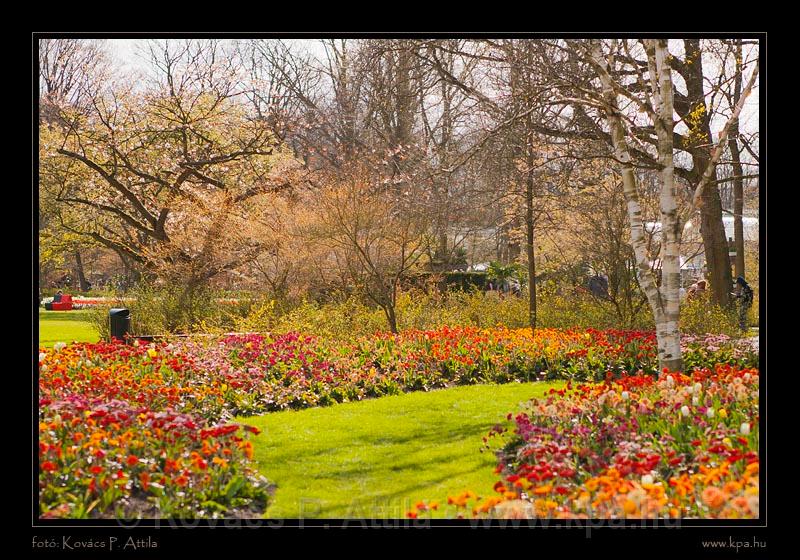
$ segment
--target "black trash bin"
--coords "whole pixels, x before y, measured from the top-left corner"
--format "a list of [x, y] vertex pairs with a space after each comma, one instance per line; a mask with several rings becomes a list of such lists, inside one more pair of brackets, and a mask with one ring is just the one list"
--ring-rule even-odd
[[111, 337], [121, 340], [125, 340], [126, 335], [130, 333], [130, 323], [131, 325], [130, 311], [125, 308], [113, 308], [109, 310], [110, 331]]

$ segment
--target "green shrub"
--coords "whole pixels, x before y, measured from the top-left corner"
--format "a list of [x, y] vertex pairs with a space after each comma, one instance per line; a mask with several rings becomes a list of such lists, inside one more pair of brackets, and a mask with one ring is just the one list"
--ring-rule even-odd
[[101, 339], [109, 340], [110, 336], [110, 326], [108, 312], [114, 305], [99, 305], [89, 309], [87, 316], [89, 321], [94, 329], [99, 335]]
[[[324, 303], [305, 300], [299, 303], [236, 293], [238, 303], [230, 303], [231, 293], [204, 289], [187, 296], [183, 286], [155, 286], [142, 284], [125, 294], [125, 301], [118, 295], [109, 306], [95, 308], [91, 313], [92, 322], [104, 338], [108, 338], [108, 307], [128, 307], [132, 314], [132, 332], [137, 335], [194, 332], [279, 332], [298, 331], [333, 340], [349, 340], [389, 329], [382, 310], [354, 295], [336, 294]], [[528, 305], [527, 288], [518, 296], [475, 289], [448, 291], [412, 289], [398, 293], [396, 309], [399, 329], [435, 329], [443, 326], [508, 327], [528, 327]], [[589, 294], [559, 291], [551, 283], [539, 287], [537, 295], [537, 328], [577, 328], [653, 330], [654, 326], [649, 306], [644, 305], [635, 313], [619, 309], [610, 302], [596, 298]], [[710, 333], [736, 335], [736, 310], [728, 312], [710, 304], [705, 298], [687, 301], [681, 308], [681, 329], [688, 334]]]
[[650, 330], [654, 329], [654, 324], [650, 310], [647, 304], [641, 306], [637, 313], [633, 314], [625, 309], [620, 310], [611, 302], [599, 299], [589, 294], [575, 293], [566, 294], [557, 292], [554, 288], [548, 286], [539, 291], [537, 300], [537, 325], [546, 328], [582, 328], [615, 329]]
[[115, 295], [108, 305], [98, 306], [92, 309], [90, 320], [103, 338], [108, 339], [110, 335], [109, 329], [108, 310], [113, 307], [125, 307], [131, 311], [131, 332], [136, 335], [151, 335], [206, 332], [216, 333], [234, 330], [237, 325], [237, 320], [250, 315], [259, 302], [253, 298], [239, 297], [235, 302], [228, 293], [205, 288], [199, 288], [192, 291], [186, 290], [184, 286], [155, 286], [151, 284], [142, 283], [126, 293]]
[[[502, 326], [513, 328], [528, 326], [528, 302], [526, 290], [519, 296], [505, 295], [477, 290], [442, 292], [436, 291], [409, 290], [398, 294], [396, 309], [399, 329], [433, 329], [445, 326], [472, 326], [483, 328]], [[272, 301], [253, 306], [251, 314], [236, 321], [237, 331], [284, 332], [290, 331], [309, 332], [325, 338], [344, 340], [387, 330], [387, 323], [382, 310], [366, 304], [356, 296], [342, 297], [326, 303], [305, 301], [286, 310], [286, 306]], [[614, 307], [586, 295], [562, 295], [545, 290], [539, 295], [537, 326], [541, 328], [621, 328], [650, 330], [654, 327], [646, 305], [635, 318], [620, 321]]]
[[350, 296], [343, 299], [322, 304], [304, 301], [287, 312], [276, 317], [269, 330], [280, 332], [296, 331], [310, 333], [324, 338], [346, 340], [359, 336], [387, 330], [387, 324], [384, 314], [380, 309], [368, 306], [355, 296]]
[[510, 296], [500, 297], [497, 292], [486, 293], [477, 290], [440, 293], [436, 292], [405, 292], [398, 297], [398, 316], [401, 329], [431, 329], [447, 325], [459, 325], [486, 328], [501, 325], [512, 327], [522, 327], [527, 325], [527, 300], [520, 297]]
[[680, 328], [682, 333], [689, 334], [704, 334], [708, 333], [723, 334], [730, 336], [738, 336], [740, 333], [738, 329], [738, 322], [736, 310], [733, 306], [729, 309], [725, 309], [710, 301], [708, 294], [702, 294], [694, 298], [685, 300], [681, 305], [680, 316]]

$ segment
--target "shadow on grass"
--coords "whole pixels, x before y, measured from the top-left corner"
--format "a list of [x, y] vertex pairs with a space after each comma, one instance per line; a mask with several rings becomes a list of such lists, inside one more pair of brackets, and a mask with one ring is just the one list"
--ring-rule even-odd
[[[346, 454], [350, 454], [350, 450], [362, 448], [370, 449], [373, 454], [376, 448], [402, 448], [402, 453], [408, 453], [407, 445], [418, 444], [413, 447], [428, 448], [432, 445], [454, 444], [471, 439], [475, 440], [476, 453], [480, 447], [481, 441], [479, 436], [485, 435], [491, 428], [493, 424], [489, 423], [477, 425], [465, 426], [460, 429], [451, 429], [444, 432], [428, 428], [408, 433], [394, 435], [385, 433], [377, 434], [353, 434], [346, 448], [336, 444], [324, 447], [316, 445], [312, 441], [304, 451], [304, 455], [308, 455], [311, 461], [313, 457], [342, 454], [344, 449], [348, 450]], [[284, 462], [298, 459], [297, 449], [288, 449], [283, 453], [268, 452], [270, 462]], [[264, 432], [253, 441], [263, 440], [265, 448], [271, 451], [278, 448], [270, 446], [267, 442], [271, 439], [269, 432]], [[321, 430], [320, 439], [324, 438], [324, 430]], [[401, 453], [391, 453], [390, 458]], [[339, 469], [338, 472], [347, 472]]]
[[[432, 478], [427, 478], [419, 483], [408, 485], [393, 484], [390, 491], [371, 492], [366, 496], [359, 498], [353, 498], [346, 506], [341, 503], [335, 503], [328, 506], [320, 506], [318, 511], [314, 512], [316, 518], [324, 518], [328, 515], [346, 508], [345, 518], [382, 518], [387, 517], [386, 513], [392, 513], [391, 517], [402, 518], [412, 504], [408, 496], [461, 476], [471, 475], [483, 469], [482, 465], [471, 469], [458, 471]], [[322, 502], [313, 498], [299, 498], [307, 503]], [[340, 515], [332, 515], [328, 518], [338, 518]]]

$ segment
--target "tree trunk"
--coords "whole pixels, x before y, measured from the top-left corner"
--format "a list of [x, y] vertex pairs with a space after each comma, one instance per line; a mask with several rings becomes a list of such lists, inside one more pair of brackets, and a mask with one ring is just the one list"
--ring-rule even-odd
[[[441, 83], [442, 113], [440, 120], [440, 139], [432, 138], [438, 157], [440, 168], [447, 168], [450, 164], [450, 146], [452, 139], [452, 117], [448, 82], [442, 78]], [[449, 206], [450, 177], [448, 173], [443, 180], [435, 181], [434, 188], [438, 199], [436, 213], [438, 222], [439, 232], [437, 252], [440, 259], [448, 263], [448, 244]]]
[[[732, 282], [727, 240], [722, 217], [722, 209], [717, 180], [717, 172], [714, 168], [708, 184], [702, 192], [700, 209], [701, 219], [701, 233], [713, 301], [722, 306], [727, 306], [730, 300], [729, 296]], [[699, 185], [711, 160], [709, 146], [713, 144], [709, 113], [705, 103], [704, 79], [699, 39], [686, 39], [684, 43], [686, 59], [693, 62], [687, 65], [689, 69], [684, 76], [688, 96], [693, 110], [702, 106], [702, 110], [699, 114], [697, 130], [703, 140], [696, 146], [689, 149], [693, 159], [693, 173]]]
[[81, 292], [87, 292], [89, 288], [88, 287], [88, 282], [86, 278], [84, 268], [80, 251], [76, 250], [74, 254], [76, 266], [76, 272], [78, 277], [79, 283], [79, 288]]
[[410, 146], [414, 143], [413, 130], [416, 92], [413, 86], [413, 67], [415, 59], [413, 42], [400, 40], [398, 44], [398, 48], [396, 56], [395, 79], [395, 116], [396, 120], [394, 133], [395, 147], [399, 147], [401, 151], [393, 156], [397, 170], [405, 173], [408, 166], [406, 162]]
[[625, 137], [626, 133], [624, 125], [619, 115], [618, 105], [606, 59], [597, 40], [592, 40], [592, 56], [600, 71], [604, 102], [607, 106], [607, 118], [611, 131], [611, 136], [616, 159], [619, 163], [631, 232], [631, 244], [634, 251], [637, 269], [637, 276], [639, 283], [646, 295], [655, 316], [660, 313], [661, 299], [649, 261], [636, 179], [633, 168], [632, 159]]
[[[739, 122], [737, 117], [731, 125], [731, 132], [728, 143], [731, 156], [733, 173], [733, 187], [734, 245], [736, 253], [734, 267], [736, 276], [745, 277], [743, 216], [743, 170], [740, 158], [740, 149], [738, 144], [739, 130]], [[738, 38], [736, 44], [735, 56], [736, 60], [736, 69], [733, 100], [734, 105], [739, 103], [742, 87], [742, 39]]]
[[533, 333], [536, 328], [537, 312], [536, 289], [536, 275], [534, 241], [534, 191], [533, 156], [533, 149], [531, 137], [532, 133], [529, 128], [528, 135], [528, 169], [526, 179], [526, 185], [525, 204], [526, 216], [525, 220], [526, 226], [526, 253], [528, 264], [529, 292], [529, 325]]
[[683, 370], [683, 366], [680, 343], [680, 335], [677, 322], [668, 321], [664, 316], [656, 318], [656, 331], [659, 361], [659, 365], [662, 371], [666, 369], [670, 371], [679, 372]]
[[383, 307], [384, 313], [385, 313], [390, 330], [394, 334], [398, 334], [397, 320], [396, 313], [393, 305], [390, 304]]
[[[734, 245], [736, 253], [734, 264], [734, 275], [745, 277], [745, 251], [743, 223], [743, 180], [740, 178], [734, 180]], [[741, 165], [734, 162], [734, 173], [741, 173]], [[739, 171], [735, 171], [738, 166]]]
[[662, 313], [658, 314], [656, 323], [660, 363], [661, 367], [674, 371], [682, 371], [683, 367], [680, 345], [679, 319], [680, 259], [681, 226], [678, 215], [677, 194], [674, 178], [674, 124], [673, 87], [666, 39], [648, 41], [648, 57], [656, 107], [655, 124], [658, 140], [659, 163], [662, 167], [662, 181], [660, 197], [660, 209], [664, 247], [662, 267], [662, 284], [659, 290], [662, 302]]
[[[700, 210], [701, 216], [701, 232], [706, 262], [711, 288], [712, 298], [714, 302], [723, 307], [728, 305], [730, 301], [729, 297], [733, 279], [732, 279], [727, 239], [722, 218], [722, 210], [718, 187], [716, 185], [706, 188], [702, 196], [703, 203]], [[716, 181], [716, 170], [713, 175], [712, 181]], [[708, 162], [707, 156], [704, 162]]]
[[[176, 316], [176, 322], [184, 312], [185, 316], [187, 333], [193, 330], [195, 319], [194, 309], [195, 309], [196, 294], [199, 284], [195, 278], [189, 278], [184, 289], [179, 296], [179, 309]], [[168, 326], [170, 332], [177, 329], [180, 325], [176, 323]]]
[[441, 266], [441, 270], [449, 270], [448, 247], [448, 239], [446, 227], [443, 221], [441, 221], [436, 236], [436, 247], [434, 251], [434, 259], [437, 265]]

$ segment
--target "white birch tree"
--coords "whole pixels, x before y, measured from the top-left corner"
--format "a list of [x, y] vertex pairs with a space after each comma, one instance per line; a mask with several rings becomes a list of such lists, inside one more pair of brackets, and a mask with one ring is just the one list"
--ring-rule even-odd
[[[644, 89], [645, 99], [635, 98], [629, 94], [624, 97], [635, 102], [638, 110], [649, 118], [657, 135], [657, 159], [660, 169], [661, 182], [659, 199], [662, 242], [661, 254], [662, 266], [660, 283], [650, 264], [637, 182], [629, 141], [633, 137], [628, 124], [630, 120], [622, 111], [618, 97], [624, 88], [614, 79], [617, 75], [612, 54], [604, 54], [602, 41], [590, 40], [590, 59], [597, 72], [602, 89], [601, 99], [610, 132], [616, 161], [620, 167], [631, 232], [631, 241], [636, 259], [638, 280], [646, 295], [655, 320], [660, 367], [679, 372], [683, 367], [680, 345], [679, 317], [680, 261], [681, 225], [675, 181], [673, 80], [667, 39], [648, 39], [642, 41], [646, 53], [649, 82]], [[745, 99], [750, 92], [758, 69], [758, 65], [731, 118], [723, 128], [709, 170], [716, 163], [733, 119], [737, 118]], [[696, 192], [700, 193], [709, 177], [708, 171]], [[697, 205], [697, 194], [692, 202]]]

